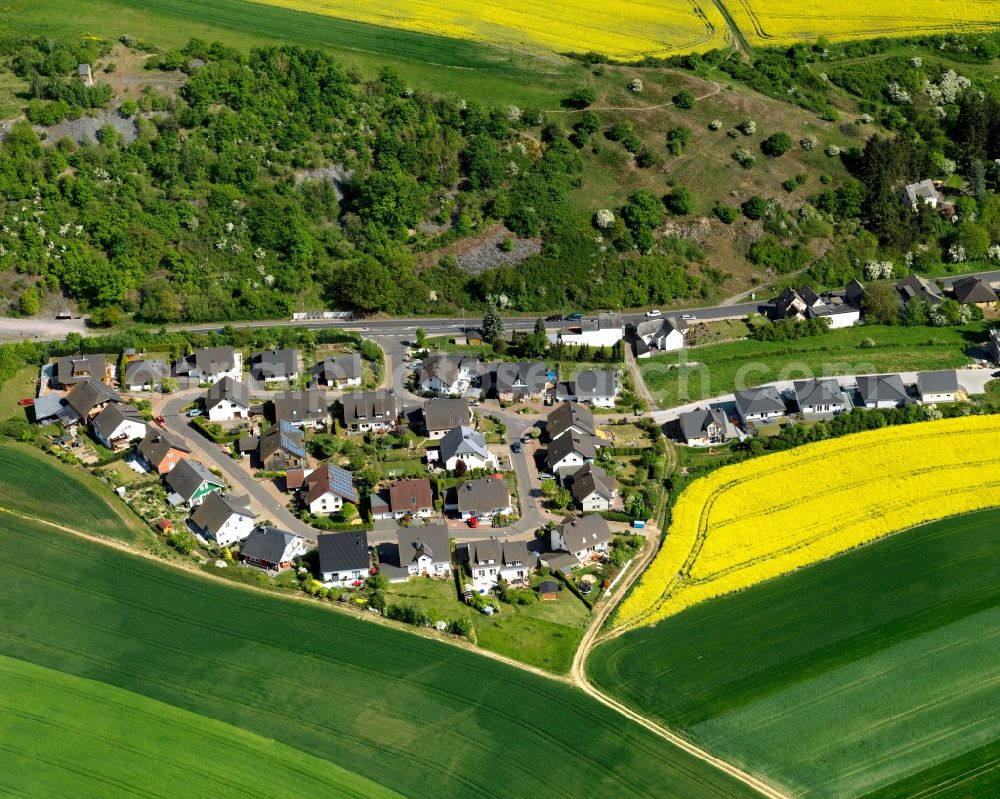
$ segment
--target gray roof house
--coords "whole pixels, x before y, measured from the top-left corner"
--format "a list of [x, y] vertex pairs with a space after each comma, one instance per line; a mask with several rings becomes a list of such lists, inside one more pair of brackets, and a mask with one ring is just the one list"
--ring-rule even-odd
[[901, 200], [915, 213], [924, 204], [936, 210], [941, 198], [932, 179], [925, 180], [906, 185], [900, 192]]
[[990, 284], [982, 278], [974, 275], [956, 279], [951, 286], [951, 290], [954, 297], [960, 304], [984, 307], [998, 302], [998, 296]]
[[553, 442], [568, 432], [591, 436], [596, 435], [596, 426], [592, 411], [586, 406], [572, 401], [558, 405], [548, 414], [546, 428], [549, 439]]
[[680, 349], [684, 346], [685, 340], [689, 327], [687, 321], [681, 318], [670, 316], [641, 322], [635, 326], [636, 342], [636, 357], [649, 357], [651, 350], [668, 351]]
[[350, 353], [324, 359], [310, 370], [317, 384], [341, 389], [352, 386], [361, 386], [363, 375], [362, 361], [359, 353]]
[[450, 430], [440, 441], [439, 448], [439, 461], [441, 466], [448, 470], [454, 470], [458, 461], [463, 461], [468, 468], [497, 468], [497, 458], [489, 451], [484, 435], [465, 425]]
[[96, 436], [104, 445], [113, 450], [121, 450], [128, 446], [131, 441], [144, 439], [148, 428], [147, 423], [140, 412], [135, 406], [117, 403], [110, 403], [92, 420], [92, 427]]
[[121, 402], [121, 396], [106, 385], [94, 378], [88, 377], [77, 383], [71, 388], [65, 398], [65, 403], [74, 413], [81, 422], [86, 422], [95, 416], [110, 402]]
[[580, 518], [568, 517], [551, 531], [551, 549], [565, 551], [575, 556], [579, 563], [596, 555], [607, 551], [613, 536], [607, 521], [601, 516], [596, 514], [589, 514]]
[[242, 380], [242, 353], [229, 346], [201, 348], [193, 353], [176, 361], [174, 365], [174, 372], [176, 376], [204, 382], [214, 382], [228, 376], [236, 380]]
[[556, 386], [556, 400], [561, 401], [572, 401], [585, 402], [595, 406], [609, 408], [614, 407], [614, 401], [619, 392], [619, 382], [615, 372], [608, 370], [583, 370], [577, 374], [575, 380], [558, 382]]
[[901, 298], [901, 302], [905, 304], [912, 299], [920, 299], [932, 305], [939, 305], [944, 298], [937, 285], [911, 272], [908, 277], [896, 283], [895, 287]]
[[308, 466], [308, 462], [303, 431], [288, 422], [282, 421], [273, 425], [258, 438], [258, 451], [262, 468], [269, 471], [282, 471], [291, 468], [302, 468]]
[[210, 472], [205, 466], [198, 462], [184, 457], [165, 475], [164, 479], [171, 492], [168, 496], [169, 503], [175, 506], [184, 504], [191, 509], [202, 502], [207, 494], [222, 490], [225, 486], [224, 481]]
[[513, 584], [526, 584], [538, 559], [528, 549], [524, 541], [501, 540], [497, 538], [491, 538], [460, 545], [456, 548], [456, 560], [467, 564], [472, 575], [474, 589], [483, 593], [493, 588], [501, 577]]
[[763, 421], [779, 417], [785, 414], [785, 402], [776, 388], [770, 385], [735, 392], [735, 397], [738, 413], [744, 424]]
[[484, 366], [478, 359], [446, 354], [434, 354], [422, 360], [417, 379], [421, 391], [454, 395], [464, 394], [475, 380], [479, 379], [486, 370]]
[[225, 421], [237, 418], [247, 418], [250, 412], [251, 402], [249, 385], [226, 376], [210, 386], [206, 394], [205, 403], [205, 410], [210, 420], [215, 421]]
[[250, 360], [251, 368], [251, 375], [255, 381], [289, 381], [295, 379], [299, 373], [299, 354], [297, 349], [292, 348], [266, 350], [252, 355]]
[[484, 477], [466, 481], [459, 485], [455, 491], [455, 503], [452, 507], [457, 510], [462, 520], [474, 516], [481, 519], [488, 519], [497, 514], [506, 515], [512, 513], [511, 493], [506, 480], [501, 477]]
[[580, 467], [592, 461], [596, 455], [596, 441], [594, 436], [586, 435], [571, 432], [561, 436], [549, 444], [546, 459], [546, 463], [550, 471], [560, 479], [569, 474], [575, 473]]
[[869, 409], [879, 408], [884, 409], [901, 406], [909, 402], [909, 396], [899, 374], [887, 374], [889, 375], [859, 376], [857, 380], [858, 390], [865, 407]]
[[459, 398], [434, 398], [424, 404], [422, 413], [425, 431], [430, 438], [435, 439], [443, 437], [447, 432], [457, 427], [470, 424], [472, 419], [472, 410], [467, 401]]
[[171, 372], [169, 364], [165, 361], [156, 359], [134, 360], [126, 362], [123, 379], [119, 382], [127, 391], [156, 390], [160, 388], [165, 377], [169, 377]]
[[952, 402], [956, 400], [959, 389], [958, 379], [956, 370], [941, 370], [937, 371], [920, 372], [917, 376], [917, 387], [921, 402], [925, 403]]
[[681, 442], [688, 446], [709, 446], [715, 444], [722, 444], [736, 437], [737, 433], [723, 410], [718, 408], [701, 408], [678, 415], [677, 422], [677, 433]]
[[54, 387], [67, 389], [78, 383], [87, 379], [92, 378], [100, 382], [104, 381], [107, 375], [107, 356], [103, 354], [77, 355], [61, 357], [56, 361]]
[[593, 511], [610, 510], [617, 495], [617, 483], [603, 468], [594, 463], [589, 463], [580, 468], [574, 475], [570, 490], [574, 500], [579, 508], [584, 511]]
[[399, 403], [394, 393], [390, 389], [381, 391], [347, 393], [342, 397], [343, 423], [349, 432], [355, 433], [390, 429], [395, 426], [399, 412]]
[[496, 365], [494, 373], [494, 386], [497, 398], [503, 401], [513, 401], [529, 398], [541, 398], [548, 384], [549, 378], [549, 367], [543, 362], [530, 362], [510, 363], [504, 362]]
[[347, 586], [366, 579], [370, 574], [371, 562], [367, 532], [362, 530], [318, 535], [317, 539], [321, 580], [325, 583], [340, 586]]
[[286, 422], [296, 427], [326, 428], [329, 416], [326, 395], [321, 389], [309, 389], [304, 391], [287, 391], [275, 397], [274, 402], [275, 423]]
[[306, 548], [304, 540], [298, 535], [271, 526], [255, 528], [240, 546], [240, 557], [243, 562], [261, 569], [279, 572], [284, 571], [291, 567], [295, 558], [305, 554]]
[[823, 378], [810, 380], [795, 381], [793, 385], [796, 398], [800, 411], [805, 418], [819, 418], [847, 411], [847, 403], [839, 383], [835, 378]]
[[449, 577], [451, 572], [451, 559], [450, 536], [447, 526], [441, 523], [424, 526], [415, 526], [407, 528], [398, 528], [396, 545], [389, 544], [379, 548], [380, 558], [379, 572], [387, 576], [391, 582], [402, 582], [414, 576]]
[[172, 470], [191, 451], [184, 444], [174, 440], [171, 436], [164, 431], [150, 427], [138, 447], [139, 454], [148, 466], [162, 475]]
[[191, 523], [220, 546], [229, 546], [248, 537], [252, 531], [257, 514], [251, 509], [249, 496], [236, 496], [213, 492], [206, 496], [203, 502], [196, 507], [190, 517]]

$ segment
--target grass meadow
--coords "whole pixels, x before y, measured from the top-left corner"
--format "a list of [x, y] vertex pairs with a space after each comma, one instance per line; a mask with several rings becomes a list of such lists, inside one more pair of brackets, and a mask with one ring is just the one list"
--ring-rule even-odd
[[[16, 518], [0, 527], [0, 654], [103, 683], [243, 730], [317, 757], [387, 788], [414, 797], [525, 796], [537, 793], [560, 797], [609, 793], [639, 797], [750, 797], [753, 793], [564, 683], [539, 677], [446, 644], [314, 606], [219, 583]], [[74, 754], [44, 747], [42, 755], [69, 769]], [[63, 794], [76, 778], [66, 770]]]
[[708, 602], [597, 647], [587, 667], [594, 683], [722, 756], [742, 764], [803, 797], [843, 797], [984, 796], [997, 781], [996, 766], [1000, 750], [1000, 571], [995, 567], [1000, 556], [1000, 510], [988, 510], [919, 527], [735, 595]]
[[314, 794], [343, 797], [395, 797], [400, 795], [320, 758], [242, 730], [142, 696], [138, 694], [15, 659], [0, 657], [0, 746], [5, 762], [0, 787], [12, 795], [91, 795], [188, 795], [238, 798], [272, 796], [277, 786], [287, 795]]
[[[967, 365], [971, 359], [966, 350], [985, 341], [987, 325], [981, 322], [962, 327], [942, 328], [892, 326], [861, 326], [834, 330], [822, 335], [781, 342], [749, 340], [708, 345], [666, 354], [642, 361], [640, 367], [647, 386], [663, 408], [726, 394], [732, 391], [774, 381], [823, 376], [956, 368]], [[861, 347], [865, 339], [872, 339], [874, 347]]]

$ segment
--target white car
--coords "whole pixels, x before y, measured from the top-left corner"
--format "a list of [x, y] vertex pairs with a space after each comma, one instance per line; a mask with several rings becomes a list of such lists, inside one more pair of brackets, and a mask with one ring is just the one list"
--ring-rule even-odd
[[653, 309], [646, 312], [645, 316], [648, 318], [657, 318], [662, 316], [662, 312], [658, 309]]
[[689, 313], [681, 314], [681, 318], [684, 320], [692, 321], [696, 319], [694, 315]]
[[190, 418], [199, 417], [203, 415], [203, 411], [197, 408], [195, 408], [188, 411], [186, 415]]

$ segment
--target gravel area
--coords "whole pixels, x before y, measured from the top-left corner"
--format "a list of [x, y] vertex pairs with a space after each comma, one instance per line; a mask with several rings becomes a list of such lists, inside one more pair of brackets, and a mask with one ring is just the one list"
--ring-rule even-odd
[[128, 144], [134, 142], [138, 136], [138, 129], [135, 119], [131, 118], [126, 119], [114, 112], [100, 111], [92, 117], [84, 117], [74, 120], [66, 120], [48, 128], [36, 127], [37, 131], [46, 134], [45, 144], [53, 145], [63, 137], [68, 137], [78, 144], [96, 143], [98, 131], [107, 124], [113, 126]]
[[[458, 256], [458, 264], [467, 271], [474, 274], [503, 265], [517, 264], [541, 251], [541, 242], [536, 239], [521, 239], [502, 228], [480, 240], [478, 244]], [[502, 249], [501, 245], [505, 238], [510, 238], [514, 245], [512, 250], [508, 252]]]
[[334, 186], [338, 201], [343, 201], [344, 197], [343, 187], [353, 176], [353, 170], [345, 169], [342, 163], [330, 166], [298, 171], [295, 176], [297, 185], [308, 180], [318, 180], [331, 182]]

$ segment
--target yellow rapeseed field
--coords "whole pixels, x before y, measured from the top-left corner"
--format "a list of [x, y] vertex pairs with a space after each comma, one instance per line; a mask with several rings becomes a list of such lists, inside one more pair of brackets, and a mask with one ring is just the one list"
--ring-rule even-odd
[[588, 0], [557, 0], [540, 6], [517, 0], [493, 0], [489, 2], [474, 0], [385, 0], [379, 3], [342, 0], [256, 0], [272, 5], [422, 33], [561, 52], [595, 51], [623, 60], [724, 47], [728, 41], [728, 27], [712, 2], [699, 3], [694, 0], [622, 0], [613, 3]]
[[628, 627], [651, 624], [699, 602], [752, 586], [907, 528], [939, 518], [1000, 505], [1000, 416], [972, 416], [882, 429], [807, 445], [720, 469], [691, 484], [678, 499], [664, 545], [634, 591], [623, 602], [615, 623]]
[[840, 0], [835, 3], [812, 4], [794, 0], [724, 0], [737, 26], [753, 45], [785, 44], [803, 40], [811, 42], [822, 35], [831, 41], [885, 36], [908, 36], [924, 34], [979, 30], [1000, 24], [1000, 2], [996, 0], [899, 0]]

